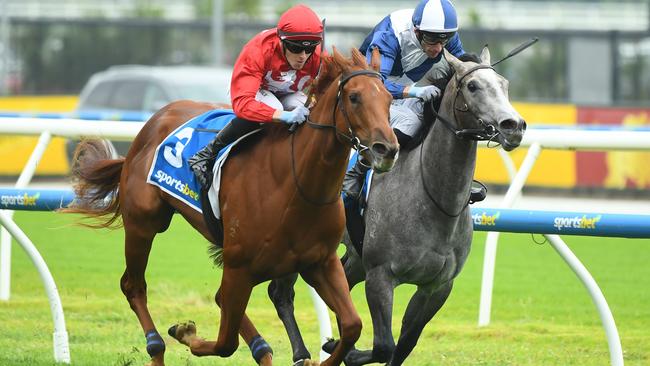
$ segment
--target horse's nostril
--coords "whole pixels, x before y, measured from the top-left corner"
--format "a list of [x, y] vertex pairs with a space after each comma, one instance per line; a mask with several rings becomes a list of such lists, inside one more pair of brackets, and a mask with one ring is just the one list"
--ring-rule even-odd
[[522, 125], [522, 131], [526, 131], [527, 125], [526, 121], [522, 119], [521, 121]]
[[499, 129], [502, 130], [509, 131], [514, 130], [516, 129], [518, 124], [517, 121], [516, 121], [512, 119], [507, 119], [499, 122]]
[[371, 149], [374, 155], [382, 157], [386, 155], [389, 149], [388, 148], [384, 143], [377, 142], [372, 144]]
[[397, 146], [393, 147], [395, 148], [390, 149], [389, 153], [389, 157], [391, 158], [395, 158], [398, 155], [399, 151], [399, 147]]

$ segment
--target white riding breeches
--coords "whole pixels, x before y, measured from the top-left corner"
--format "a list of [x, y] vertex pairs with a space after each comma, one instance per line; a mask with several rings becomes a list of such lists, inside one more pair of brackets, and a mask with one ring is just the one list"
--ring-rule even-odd
[[261, 102], [277, 110], [283, 110], [288, 111], [292, 110], [298, 106], [305, 105], [307, 99], [307, 95], [300, 91], [293, 93], [288, 94], [278, 97], [274, 94], [267, 90], [262, 89], [257, 92], [256, 96], [256, 100]]
[[390, 126], [411, 137], [419, 130], [423, 123], [423, 115], [424, 103], [418, 98], [405, 98], [403, 99], [396, 99], [391, 103], [390, 110]]

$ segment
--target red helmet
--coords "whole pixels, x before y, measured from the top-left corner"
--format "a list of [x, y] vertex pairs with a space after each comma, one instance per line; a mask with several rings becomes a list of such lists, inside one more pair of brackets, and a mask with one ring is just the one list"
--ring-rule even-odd
[[304, 5], [297, 5], [284, 12], [279, 20], [277, 27], [278, 36], [279, 36], [281, 40], [301, 40], [322, 41], [323, 37], [323, 24], [313, 10]]

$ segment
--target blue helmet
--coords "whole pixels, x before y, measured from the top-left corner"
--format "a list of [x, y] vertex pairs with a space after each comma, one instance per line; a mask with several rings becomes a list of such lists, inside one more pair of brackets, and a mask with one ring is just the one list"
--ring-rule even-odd
[[442, 33], [452, 33], [458, 31], [458, 23], [456, 11], [450, 0], [421, 0], [415, 9], [412, 18], [415, 28], [423, 32]]

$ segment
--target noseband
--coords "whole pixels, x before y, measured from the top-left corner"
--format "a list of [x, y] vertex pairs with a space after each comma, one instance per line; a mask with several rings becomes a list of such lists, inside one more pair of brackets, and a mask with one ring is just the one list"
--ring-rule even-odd
[[492, 66], [479, 64], [468, 70], [467, 72], [460, 76], [456, 75], [457, 90], [453, 103], [454, 119], [458, 121], [456, 114], [457, 111], [462, 112], [470, 112], [483, 128], [469, 129], [458, 129], [448, 120], [436, 112], [434, 108], [431, 109], [435, 117], [441, 121], [445, 127], [453, 133], [457, 138], [478, 141], [492, 141], [499, 133], [493, 125], [486, 124], [482, 119], [477, 116], [470, 110], [466, 102], [462, 109], [456, 107], [458, 97], [460, 96], [461, 88], [460, 88], [462, 80], [475, 71], [482, 69], [489, 69], [494, 70]]
[[[342, 138], [360, 153], [369, 149], [369, 147], [362, 144], [360, 140], [355, 133], [350, 122], [349, 116], [342, 102], [342, 95], [343, 89], [347, 82], [354, 77], [364, 75], [375, 77], [383, 80], [382, 75], [376, 71], [368, 70], [357, 70], [341, 77], [338, 83], [338, 89], [332, 117], [334, 123], [330, 125], [324, 125], [313, 122], [307, 118], [306, 124], [311, 128], [324, 130], [330, 128], [334, 130], [337, 136]], [[340, 199], [340, 193], [335, 196], [333, 200], [323, 201], [317, 201], [309, 198], [303, 190], [298, 182], [295, 165], [294, 140], [294, 135], [292, 135], [291, 147], [292, 169], [295, 184], [300, 194], [304, 200], [314, 205], [319, 206], [330, 204], [336, 202]], [[343, 133], [337, 130], [336, 115], [337, 108], [343, 113], [349, 134]], [[291, 133], [295, 130], [294, 126], [290, 130]]]

